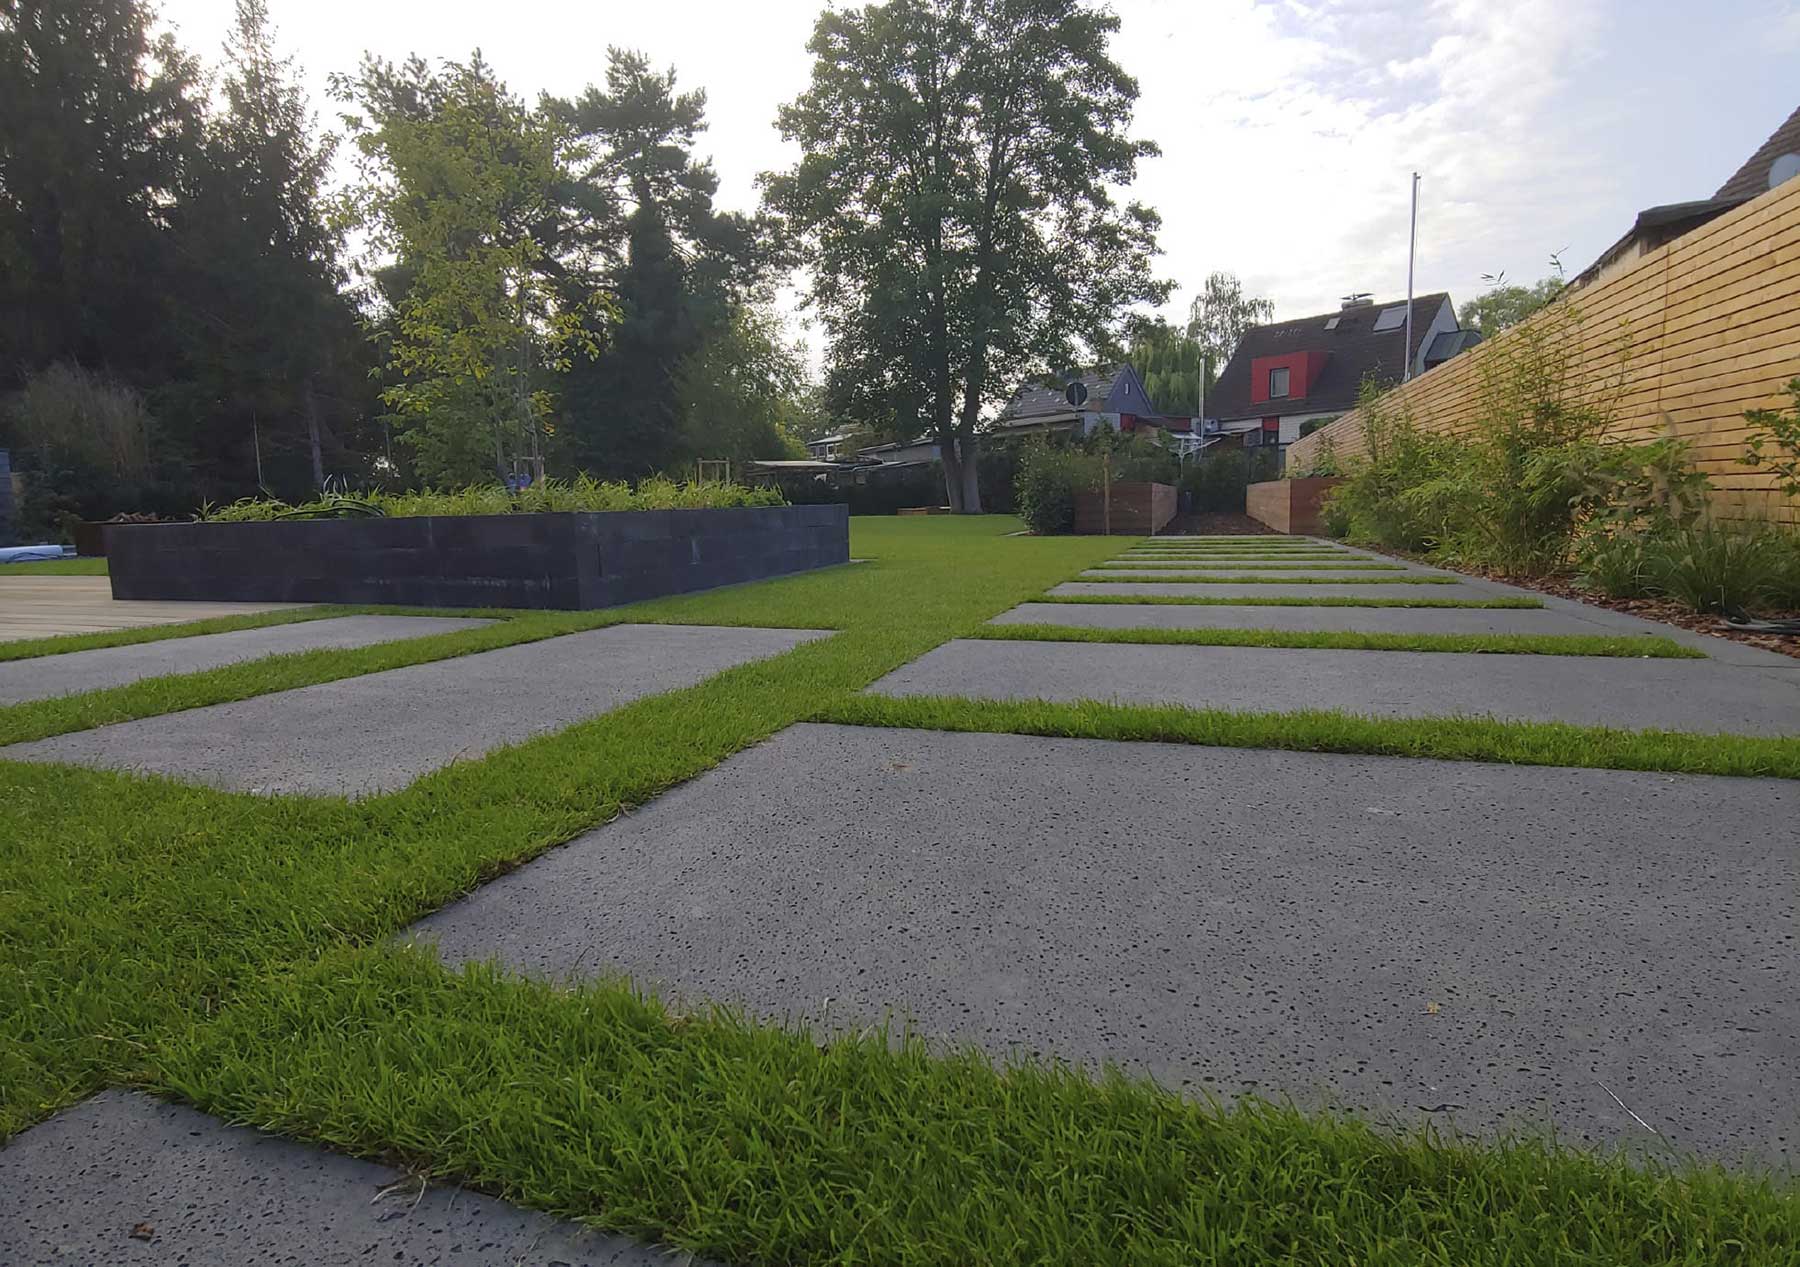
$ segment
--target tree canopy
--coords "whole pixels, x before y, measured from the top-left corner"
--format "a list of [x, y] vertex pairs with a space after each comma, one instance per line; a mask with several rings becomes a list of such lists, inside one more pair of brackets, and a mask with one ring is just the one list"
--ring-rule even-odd
[[764, 177], [768, 205], [784, 219], [811, 270], [810, 298], [828, 335], [827, 396], [839, 416], [900, 439], [928, 435], [940, 442], [950, 504], [959, 511], [979, 512], [977, 426], [984, 408], [1004, 398], [1027, 376], [1052, 374], [1114, 351], [1128, 309], [1137, 302], [1161, 302], [1169, 288], [1151, 273], [1158, 216], [1116, 195], [1156, 147], [1128, 132], [1139, 87], [1108, 54], [1118, 17], [1078, 0], [894, 0], [820, 15], [809, 47], [815, 62], [809, 88], [778, 113], [783, 136], [800, 144], [805, 156], [793, 169]]
[[1460, 314], [1462, 326], [1478, 329], [1484, 338], [1489, 338], [1517, 324], [1546, 306], [1565, 290], [1566, 282], [1560, 275], [1547, 276], [1530, 286], [1506, 283], [1503, 274], [1487, 279], [1495, 282], [1491, 288], [1464, 305]]

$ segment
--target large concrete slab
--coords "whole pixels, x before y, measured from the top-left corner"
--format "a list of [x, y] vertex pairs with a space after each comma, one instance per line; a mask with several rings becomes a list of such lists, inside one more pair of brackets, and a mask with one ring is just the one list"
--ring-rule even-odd
[[996, 699], [1096, 700], [1254, 711], [1329, 709], [1391, 717], [1476, 716], [1621, 727], [1763, 735], [1800, 735], [1800, 680], [1784, 680], [1719, 661], [1015, 641], [953, 640], [880, 679], [868, 690], [889, 696], [941, 695]]
[[237, 1267], [252, 1263], [289, 1263], [320, 1267], [353, 1267], [373, 1263], [404, 1264], [656, 1267], [693, 1262], [688, 1256], [599, 1232], [456, 1187], [424, 1186], [402, 1171], [226, 1124], [208, 1115], [132, 1093], [110, 1090], [27, 1131], [0, 1150], [0, 1262], [12, 1264], [182, 1264], [186, 1267]]
[[574, 724], [640, 697], [691, 685], [738, 664], [784, 652], [826, 631], [669, 625], [619, 625], [597, 630], [89, 730], [0, 749], [0, 759], [70, 763], [174, 777], [229, 789], [271, 794], [308, 793], [359, 796], [396, 790], [431, 770]]
[[405, 616], [357, 615], [61, 654], [0, 663], [0, 705], [123, 685], [149, 677], [197, 672], [272, 655], [326, 649], [353, 648], [488, 625], [491, 620]]
[[1601, 1082], [1684, 1151], [1790, 1159], [1800, 1144], [1800, 975], [1792, 971], [1800, 855], [1780, 826], [1800, 812], [1798, 783], [803, 724], [644, 807], [490, 884], [416, 928], [450, 962], [494, 957], [522, 972], [551, 976], [620, 973], [682, 999], [732, 1001], [756, 1014], [856, 1027], [895, 1009], [929, 1034], [1084, 1062], [1115, 1061], [1184, 1089], [1282, 1096], [1415, 1118], [1424, 1110], [1468, 1130], [1554, 1122], [1566, 1140], [1646, 1140]]
[[[1115, 629], [1275, 629], [1289, 631], [1338, 631], [1437, 634], [1523, 634], [1621, 636], [1618, 631], [1573, 617], [1540, 610], [1413, 608], [1155, 605], [1051, 603], [1024, 603], [992, 619], [991, 624], [1046, 624]], [[1647, 631], [1632, 631], [1644, 637]]]
[[1497, 596], [1494, 590], [1460, 583], [1450, 585], [1293, 583], [1269, 582], [1099, 582], [1077, 580], [1060, 584], [1049, 591], [1052, 596], [1075, 594], [1221, 598], [1240, 597], [1288, 597], [1309, 598], [1342, 597], [1367, 599], [1382, 598], [1489, 601]]
[[110, 579], [104, 576], [32, 576], [26, 569], [31, 565], [9, 565], [12, 570], [0, 573], [0, 642], [179, 623], [225, 616], [255, 614], [304, 606], [292, 603], [125, 601], [112, 599]]

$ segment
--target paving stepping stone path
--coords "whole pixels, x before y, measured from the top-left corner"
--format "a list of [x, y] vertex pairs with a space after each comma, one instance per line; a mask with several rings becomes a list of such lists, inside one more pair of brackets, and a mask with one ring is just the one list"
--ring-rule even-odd
[[[654, 800], [487, 883], [404, 933], [452, 964], [491, 960], [531, 978], [627, 977], [684, 1007], [717, 1002], [828, 1034], [892, 1020], [990, 1053], [1119, 1066], [1197, 1095], [1252, 1095], [1474, 1135], [1553, 1130], [1564, 1143], [1791, 1168], [1800, 1154], [1800, 976], [1797, 972], [1800, 781], [813, 723], [793, 725]], [[1402, 574], [1450, 584], [1341, 584], [1342, 561], [1394, 562], [1307, 538], [1255, 537], [1134, 542], [1096, 572], [1129, 576], [1159, 550], [1193, 551], [1200, 570], [1255, 576], [1259, 560], [1221, 560], [1214, 549], [1286, 555], [1280, 579], [1198, 584], [1072, 579], [990, 621], [999, 637], [949, 640], [868, 686], [873, 695], [1169, 704], [1261, 712], [1332, 709], [1381, 717], [1495, 717], [1756, 736], [1800, 735], [1800, 661], [1410, 562]], [[35, 1125], [1, 1151], [0, 1261], [245, 1262], [664, 1263], [667, 1252], [114, 1089]], [[2, 748], [0, 759], [83, 763], [259, 792], [381, 793], [442, 767], [828, 635], [827, 630], [621, 625]], [[1702, 655], [1691, 659], [1069, 641], [1021, 625], [1110, 631], [1224, 630], [1666, 638]], [[114, 682], [320, 644], [221, 635], [152, 654], [71, 657], [47, 681]], [[286, 639], [407, 637], [375, 618], [287, 627]]]
[[434, 769], [585, 720], [639, 697], [687, 686], [735, 665], [786, 651], [829, 631], [666, 625], [617, 625], [595, 630], [102, 727], [0, 748], [0, 760], [60, 762], [163, 775], [240, 791], [360, 796], [395, 790]]
[[577, 839], [427, 919], [415, 931], [451, 962], [490, 958], [544, 977], [623, 972], [676, 998], [738, 1002], [756, 1014], [851, 1028], [892, 1014], [999, 1054], [1036, 1053], [1091, 1063], [1112, 1060], [1194, 1091], [1251, 1092], [1485, 1130], [1557, 1122], [1567, 1139], [1618, 1142], [1636, 1134], [1594, 1079], [1632, 1094], [1632, 1107], [1685, 1148], [1788, 1155], [1800, 1061], [1800, 982], [1791, 971], [1796, 851], [1768, 827], [1800, 812], [1800, 791], [1791, 782], [1723, 779], [804, 724], [786, 731], [628, 817]]
[[489, 625], [491, 620], [408, 616], [358, 615], [316, 620], [0, 662], [0, 705], [118, 686], [151, 677], [197, 672], [272, 655], [333, 648], [353, 648]]
[[425, 1184], [403, 1172], [222, 1123], [206, 1114], [132, 1093], [108, 1090], [34, 1127], [0, 1150], [0, 1262], [26, 1264], [183, 1264], [189, 1267], [237, 1267], [251, 1263], [303, 1263], [311, 1267], [347, 1267], [375, 1262], [409, 1264], [564, 1264], [568, 1267], [672, 1267], [694, 1260], [452, 1187]]

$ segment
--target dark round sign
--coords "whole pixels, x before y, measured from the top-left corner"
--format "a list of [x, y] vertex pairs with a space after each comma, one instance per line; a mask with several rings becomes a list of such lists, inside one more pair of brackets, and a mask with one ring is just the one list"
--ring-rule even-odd
[[1079, 407], [1087, 401], [1089, 394], [1085, 384], [1078, 380], [1067, 383], [1065, 390], [1065, 398], [1071, 407]]

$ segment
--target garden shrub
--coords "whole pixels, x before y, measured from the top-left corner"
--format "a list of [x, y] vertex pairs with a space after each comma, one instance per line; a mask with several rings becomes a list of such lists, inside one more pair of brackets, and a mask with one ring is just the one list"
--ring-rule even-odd
[[1076, 493], [1098, 487], [1102, 469], [1098, 459], [1077, 449], [1041, 443], [1027, 445], [1020, 458], [1014, 489], [1014, 510], [1034, 533], [1046, 535], [1073, 531]]
[[1785, 546], [1776, 533], [1759, 526], [1725, 525], [1709, 520], [1646, 540], [1644, 574], [1653, 588], [1698, 612], [1714, 611], [1733, 612], [1758, 606], [1769, 600], [1778, 583]]
[[1790, 395], [1791, 405], [1784, 409], [1758, 409], [1745, 411], [1744, 417], [1756, 430], [1748, 437], [1747, 452], [1738, 459], [1744, 465], [1769, 469], [1774, 476], [1778, 487], [1789, 499], [1800, 499], [1800, 376], [1788, 381], [1785, 389]]
[[1441, 484], [1464, 459], [1464, 446], [1456, 440], [1423, 431], [1395, 398], [1381, 394], [1370, 382], [1364, 384], [1357, 407], [1363, 418], [1366, 455], [1347, 470], [1345, 482], [1333, 490], [1326, 507], [1330, 519], [1350, 540], [1390, 550], [1421, 551], [1435, 546], [1444, 536], [1443, 508], [1434, 497], [1419, 497], [1418, 490]]
[[221, 508], [203, 507], [198, 518], [205, 522], [240, 522], [337, 513], [383, 515], [393, 517], [478, 515], [541, 512], [707, 509], [783, 505], [787, 502], [778, 489], [711, 482], [680, 482], [661, 477], [647, 478], [634, 487], [626, 482], [597, 481], [583, 474], [572, 480], [547, 480], [514, 493], [501, 485], [473, 485], [458, 489], [398, 493], [374, 492], [348, 497], [329, 497], [296, 506], [272, 499], [244, 499]]

